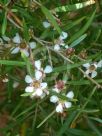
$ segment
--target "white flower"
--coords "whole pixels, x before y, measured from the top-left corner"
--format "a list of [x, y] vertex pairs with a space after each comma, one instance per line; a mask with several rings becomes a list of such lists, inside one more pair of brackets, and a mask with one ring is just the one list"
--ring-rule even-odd
[[85, 74], [86, 72], [86, 75], [90, 75], [92, 79], [93, 78], [97, 76], [97, 71], [96, 71], [98, 67], [100, 67], [102, 62], [100, 61], [98, 64], [96, 63], [89, 64], [91, 63], [82, 64], [84, 65], [82, 66], [86, 68]]
[[63, 40], [67, 38], [68, 36], [68, 35], [66, 32], [62, 32], [59, 38], [61, 40]]
[[35, 90], [34, 89], [32, 86], [29, 86], [25, 88], [25, 92], [26, 92], [29, 93], [27, 92], [31, 93]]
[[72, 105], [72, 103], [70, 102], [64, 102], [65, 109], [66, 108], [70, 108]]
[[45, 21], [43, 23], [43, 27], [45, 28], [49, 28], [51, 25], [49, 22]]
[[54, 50], [59, 51], [60, 49], [60, 45], [59, 44], [55, 44], [54, 46]]
[[10, 80], [6, 77], [2, 79], [2, 82], [6, 83]]
[[29, 42], [29, 45], [31, 49], [37, 48], [36, 47], [36, 42]]
[[46, 73], [51, 73], [53, 70], [51, 66], [49, 65], [47, 65], [44, 70], [44, 73], [48, 74]]
[[54, 103], [58, 102], [59, 98], [55, 95], [54, 95], [50, 97], [50, 102]]
[[32, 83], [33, 81], [33, 80], [30, 75], [26, 75], [25, 80], [26, 83]]
[[74, 95], [73, 91], [71, 91], [67, 93], [66, 97], [69, 97], [67, 98], [73, 99]]
[[16, 33], [15, 37], [12, 39], [14, 43], [20, 44], [21, 42], [21, 38], [19, 34], [17, 33]]
[[102, 60], [100, 60], [97, 65], [97, 67], [102, 68]]
[[36, 47], [36, 43], [34, 42], [29, 42], [28, 45], [26, 43], [22, 42], [22, 39], [18, 33], [17, 32], [15, 36], [12, 40], [16, 45], [15, 49], [14, 46], [11, 50], [11, 54], [15, 54], [19, 52], [19, 51], [25, 54], [25, 56], [27, 56], [28, 58], [29, 54], [28, 48], [34, 49]]
[[19, 82], [15, 81], [13, 84], [13, 88], [17, 88], [19, 86]]
[[41, 82], [36, 80], [36, 78], [33, 78], [28, 75], [26, 75], [25, 79], [26, 83], [27, 83], [31, 84], [25, 88], [25, 92], [30, 93], [31, 93], [31, 98], [36, 97], [45, 98], [43, 97], [49, 94], [49, 93], [47, 89], [47, 83], [45, 82]]
[[11, 39], [5, 35], [2, 36], [2, 37], [4, 41], [9, 42], [10, 42]]
[[35, 70], [35, 79], [38, 80], [42, 79], [43, 75], [43, 74], [44, 73], [39, 70]]
[[68, 49], [70, 47], [64, 43], [64, 39], [62, 37], [61, 39], [61, 35], [58, 40], [55, 41], [54, 50], [58, 51], [61, 50], [61, 46], [62, 47], [66, 49]]
[[[54, 95], [50, 97], [50, 102], [55, 103], [57, 103], [56, 110], [56, 112], [61, 113], [63, 113], [64, 109], [69, 108], [71, 108], [72, 104], [72, 103], [67, 100], [62, 100], [64, 99], [57, 97], [59, 96]], [[68, 98], [73, 99], [74, 95], [73, 91], [68, 92], [66, 95], [64, 93], [63, 96], [66, 96]]]
[[63, 106], [60, 102], [56, 107], [56, 112], [61, 113], [63, 113]]
[[36, 80], [38, 80], [42, 79], [45, 75], [46, 74], [51, 73], [53, 70], [51, 66], [49, 65], [46, 66], [44, 70], [43, 69], [41, 66], [41, 62], [42, 61], [38, 60], [36, 61], [35, 61], [34, 65], [36, 69], [35, 72], [35, 76]]

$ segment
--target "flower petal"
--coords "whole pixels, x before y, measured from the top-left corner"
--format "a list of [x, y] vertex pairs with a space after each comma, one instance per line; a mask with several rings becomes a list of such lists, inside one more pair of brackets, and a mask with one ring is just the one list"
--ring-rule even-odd
[[25, 80], [26, 83], [32, 83], [33, 81], [33, 80], [30, 75], [26, 75]]
[[34, 88], [30, 86], [29, 86], [25, 88], [25, 92], [29, 92], [30, 93], [34, 91]]
[[41, 88], [43, 89], [47, 88], [47, 84], [48, 83], [44, 82], [42, 83], [41, 84]]
[[40, 80], [41, 79], [43, 74], [42, 73], [41, 71], [37, 70], [35, 72], [35, 76], [36, 80]]
[[68, 33], [64, 32], [62, 32], [59, 38], [61, 40], [63, 40], [67, 38], [68, 37]]
[[70, 47], [67, 45], [65, 45], [65, 48], [68, 49]]
[[31, 49], [37, 48], [36, 47], [36, 42], [30, 42], [29, 45]]
[[43, 23], [43, 27], [45, 28], [49, 28], [51, 25], [49, 22], [45, 21]]
[[19, 82], [16, 82], [16, 80], [13, 84], [13, 88], [17, 88], [19, 86]]
[[38, 60], [36, 61], [35, 62], [35, 66], [39, 71], [41, 68], [41, 62], [42, 61]]
[[97, 65], [97, 67], [101, 68], [102, 66], [102, 60], [100, 60]]
[[72, 104], [71, 102], [64, 102], [65, 108], [69, 108], [73, 105]]
[[38, 96], [42, 96], [43, 94], [43, 93], [42, 89], [38, 88], [37, 90], [36, 88], [36, 95]]
[[17, 33], [16, 32], [16, 36], [12, 39], [14, 43], [20, 44], [21, 42], [21, 38], [19, 34]]
[[56, 107], [56, 112], [61, 113], [63, 113], [63, 108], [62, 104], [58, 104]]
[[91, 78], [93, 78], [97, 76], [97, 72], [95, 71], [94, 70], [91, 74]]
[[56, 44], [54, 46], [54, 50], [59, 51], [60, 49], [60, 45]]
[[50, 102], [55, 103], [59, 101], [59, 98], [56, 96], [54, 95], [50, 97]]
[[74, 95], [73, 91], [69, 91], [71, 92], [68, 92], [66, 96], [71, 99], [73, 99]]
[[19, 50], [22, 52], [20, 53], [24, 53], [27, 58], [29, 56], [29, 54], [28, 50], [24, 49]]
[[53, 70], [51, 66], [49, 65], [47, 65], [44, 70], [44, 73], [51, 73]]
[[88, 63], [84, 64], [83, 63], [83, 67], [87, 68], [87, 70], [90, 66], [90, 64]]
[[3, 40], [7, 42], [11, 41], [10, 40], [10, 38], [4, 35], [3, 37], [2, 35]]
[[19, 52], [20, 48], [18, 47], [14, 48], [11, 52], [11, 54], [15, 54]]

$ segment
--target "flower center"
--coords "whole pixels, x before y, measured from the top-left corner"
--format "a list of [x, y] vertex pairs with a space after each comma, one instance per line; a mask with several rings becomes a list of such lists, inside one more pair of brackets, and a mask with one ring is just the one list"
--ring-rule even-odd
[[35, 80], [32, 84], [33, 87], [35, 88], [39, 88], [40, 86], [40, 82], [36, 81]]
[[89, 68], [90, 72], [95, 71], [96, 70], [96, 66], [92, 64]]
[[26, 43], [21, 43], [20, 46], [21, 49], [25, 49], [27, 47]]

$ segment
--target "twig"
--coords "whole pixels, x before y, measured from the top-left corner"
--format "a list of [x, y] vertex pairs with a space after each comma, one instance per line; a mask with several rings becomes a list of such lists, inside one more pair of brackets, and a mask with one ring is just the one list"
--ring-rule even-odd
[[[41, 42], [41, 40], [33, 35], [33, 37], [37, 42], [46, 47], [46, 46], [52, 51], [56, 53], [63, 58], [63, 59], [72, 64], [74, 64], [74, 62], [68, 58], [66, 58], [63, 54], [58, 51], [56, 51], [52, 48], [48, 46]], [[80, 68], [78, 68], [81, 72], [82, 73], [88, 78], [86, 79], [88, 79], [99, 88], [101, 88], [102, 90], [102, 86], [93, 79], [88, 75]]]

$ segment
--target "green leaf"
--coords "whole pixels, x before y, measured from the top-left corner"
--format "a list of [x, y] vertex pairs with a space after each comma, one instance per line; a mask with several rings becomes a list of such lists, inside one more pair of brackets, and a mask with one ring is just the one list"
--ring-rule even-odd
[[92, 1], [92, 2], [89, 0], [88, 1], [75, 4], [71, 5], [70, 4], [65, 6], [58, 7], [54, 9], [53, 10], [57, 12], [68, 12], [66, 11], [70, 12], [68, 11], [73, 11], [83, 8], [87, 6], [90, 6], [91, 4], [95, 4], [95, 1]]
[[76, 112], [75, 111], [71, 113], [65, 121], [66, 122], [62, 125], [64, 126], [61, 126], [60, 130], [57, 132], [56, 136], [62, 136], [68, 128], [72, 122], [76, 115]]
[[46, 7], [42, 6], [41, 5], [41, 9], [42, 11], [51, 23], [58, 32], [60, 35], [61, 31], [61, 30], [56, 21], [51, 13]]
[[94, 136], [93, 133], [87, 130], [86, 131], [78, 129], [73, 128], [75, 129], [71, 128], [68, 128], [70, 129], [67, 129], [66, 134], [69, 134], [70, 133], [74, 135], [75, 136], [90, 136], [90, 135]]
[[53, 72], [63, 72], [65, 70], [69, 70], [73, 68], [76, 68], [82, 65], [83, 64], [90, 62], [92, 60], [85, 60], [87, 61], [83, 61], [78, 63], [73, 64], [69, 64], [62, 66], [61, 66], [54, 68]]
[[87, 122], [89, 126], [97, 135], [98, 136], [102, 136], [102, 134], [98, 129], [94, 123], [94, 121], [93, 123], [90, 119], [86, 118], [87, 120]]
[[4, 35], [7, 27], [7, 13], [6, 11], [3, 19], [2, 28], [1, 30], [3, 36]]
[[74, 47], [84, 40], [87, 36], [87, 34], [85, 34], [83, 35], [73, 42], [71, 43], [70, 47], [73, 48]]
[[32, 94], [28, 92], [28, 93], [21, 94], [22, 97], [26, 97], [31, 95]]
[[28, 42], [30, 38], [29, 37], [29, 32], [27, 31], [29, 31], [25, 21], [23, 18], [23, 34], [26, 41]]
[[79, 22], [81, 22], [87, 17], [83, 16], [85, 17], [82, 17], [74, 21], [68, 22], [69, 23], [65, 25], [64, 28], [65, 31], [70, 29], [79, 24], [81, 23]]
[[17, 61], [5, 60], [0, 60], [0, 64], [6, 65], [19, 66], [25, 66], [27, 64], [25, 62]]
[[86, 24], [76, 33], [69, 39], [68, 43], [70, 43], [77, 39], [78, 38], [88, 29], [92, 22], [94, 18], [96, 11], [97, 10], [95, 10], [92, 15], [88, 20]]
[[98, 122], [102, 124], [102, 119], [94, 117], [88, 117], [88, 118]]

